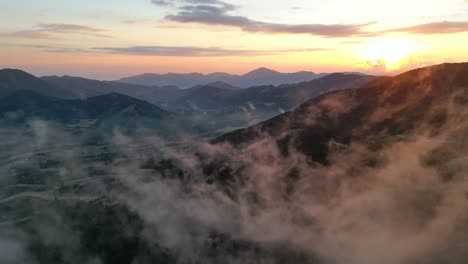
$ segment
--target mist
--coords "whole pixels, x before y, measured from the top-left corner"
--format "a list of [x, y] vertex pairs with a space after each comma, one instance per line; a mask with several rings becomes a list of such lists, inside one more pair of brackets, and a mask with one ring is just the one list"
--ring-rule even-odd
[[[422, 100], [435, 89], [433, 84], [427, 84], [433, 73], [421, 71], [418, 76], [420, 84], [399, 103], [386, 103], [399, 94], [398, 83], [379, 95], [380, 104], [349, 125], [348, 137], [341, 136], [340, 120], [363, 108], [364, 103], [354, 100], [358, 90], [327, 94], [290, 112], [253, 127], [242, 135], [256, 135], [240, 144], [229, 142], [229, 136], [213, 140], [188, 137], [177, 142], [142, 128], [130, 133], [126, 129], [100, 130], [91, 133], [100, 140], [94, 142], [87, 133], [79, 133], [64, 124], [33, 118], [22, 127], [2, 125], [0, 196], [0, 262], [5, 263], [230, 263], [314, 263], [337, 264], [464, 263], [468, 255], [468, 222], [467, 127], [464, 89], [456, 90], [429, 104]], [[324, 126], [336, 128], [336, 134], [316, 135], [320, 140], [325, 139], [325, 157], [304, 151], [304, 145], [323, 146], [304, 141], [304, 131], [317, 131]], [[402, 111], [410, 111], [421, 102], [426, 107], [419, 119], [401, 115]], [[388, 127], [380, 125], [389, 119]]]

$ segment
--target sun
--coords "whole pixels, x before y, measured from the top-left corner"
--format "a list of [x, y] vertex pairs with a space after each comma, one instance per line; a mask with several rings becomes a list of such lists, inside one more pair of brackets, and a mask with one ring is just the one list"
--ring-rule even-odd
[[383, 64], [387, 71], [395, 70], [401, 67], [404, 59], [413, 54], [417, 49], [417, 45], [409, 38], [382, 38], [369, 42], [361, 46], [359, 52], [362, 59], [371, 63], [379, 64]]

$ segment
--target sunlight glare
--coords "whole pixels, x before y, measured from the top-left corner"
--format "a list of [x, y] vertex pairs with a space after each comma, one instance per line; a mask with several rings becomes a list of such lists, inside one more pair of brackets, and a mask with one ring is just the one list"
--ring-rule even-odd
[[416, 44], [409, 38], [381, 38], [365, 44], [360, 47], [359, 53], [361, 58], [366, 61], [373, 63], [383, 63], [387, 71], [395, 70], [402, 66], [404, 59], [416, 52], [418, 48]]

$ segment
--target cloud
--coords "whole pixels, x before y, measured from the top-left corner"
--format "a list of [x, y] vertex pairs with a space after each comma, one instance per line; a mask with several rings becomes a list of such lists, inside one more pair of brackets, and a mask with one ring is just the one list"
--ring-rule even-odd
[[159, 6], [169, 6], [173, 5], [177, 3], [188, 4], [194, 4], [198, 5], [202, 4], [209, 5], [219, 5], [224, 6], [228, 8], [232, 8], [235, 9], [235, 6], [231, 4], [222, 1], [216, 0], [152, 0], [151, 2], [156, 5]]
[[150, 56], [164, 56], [197, 57], [211, 57], [234, 56], [257, 56], [276, 55], [288, 53], [293, 53], [314, 52], [334, 50], [330, 48], [306, 48], [275, 50], [257, 50], [235, 49], [229, 49], [218, 47], [206, 47], [184, 46], [141, 46], [119, 47], [108, 47], [80, 48], [60, 46], [48, 45], [8, 44], [0, 44], [0, 47], [10, 47], [12, 46], [17, 47], [19, 46], [30, 49], [37, 49], [45, 52], [58, 53], [93, 53], [97, 54], [102, 53]]
[[367, 42], [363, 40], [344, 40], [346, 41], [342, 41], [341, 43], [348, 44], [362, 44]]
[[[387, 264], [408, 263], [414, 258], [425, 259], [444, 250], [441, 245], [455, 246], [452, 233], [459, 222], [466, 221], [466, 176], [461, 169], [456, 170], [458, 178], [441, 189], [444, 184], [439, 182], [437, 170], [422, 163], [421, 158], [444, 142], [442, 135], [440, 141], [421, 136], [412, 140], [390, 143], [377, 153], [353, 143], [347, 151], [338, 151], [330, 166], [321, 167], [311, 163], [293, 148], [287, 158], [281, 155], [274, 138], [259, 141], [240, 151], [225, 145], [221, 146], [191, 145], [197, 154], [156, 147], [165, 154], [156, 155], [173, 161], [176, 167], [189, 172], [189, 184], [179, 183], [176, 176], [169, 177], [155, 170], [153, 175], [142, 171], [137, 161], [113, 165], [114, 174], [131, 191], [131, 195], [123, 192], [116, 193], [116, 198], [126, 203], [146, 221], [148, 239], [174, 250], [183, 258], [203, 258], [203, 249], [210, 240], [210, 232], [225, 234], [229, 239], [252, 242], [260, 248], [267, 245], [284, 245], [281, 250], [292, 248], [313, 256], [317, 254], [328, 261], [316, 263], [346, 263], [350, 264], [379, 262]], [[232, 166], [234, 180], [225, 184], [205, 184], [204, 177], [214, 177], [203, 170], [203, 162], [198, 157], [223, 164], [213, 174], [222, 173]], [[331, 114], [345, 113], [355, 106], [352, 99], [338, 96], [313, 107], [322, 107]], [[261, 256], [252, 255], [247, 261], [236, 257], [234, 261], [199, 261], [205, 263], [261, 263]], [[374, 155], [381, 165], [369, 166], [361, 162]], [[464, 251], [460, 248], [446, 258], [455, 259]], [[232, 252], [216, 248], [227, 260]], [[396, 246], [390, 253], [386, 248], [389, 243]], [[131, 150], [126, 156], [134, 157], [139, 155]], [[132, 139], [126, 139], [124, 144], [134, 143]], [[307, 110], [308, 117], [315, 111]], [[274, 257], [274, 252], [269, 251], [269, 256]], [[158, 141], [151, 139], [152, 144]]]
[[453, 22], [449, 21], [443, 21], [441, 22], [435, 22], [423, 24], [407, 27], [392, 29], [384, 31], [385, 33], [390, 32], [399, 32], [413, 34], [423, 34], [427, 35], [438, 34], [446, 34], [459, 33], [468, 32], [468, 21]]
[[[289, 24], [264, 22], [244, 16], [232, 14], [232, 12], [238, 10], [240, 7], [218, 0], [190, 0], [170, 1], [156, 1], [152, 2], [159, 5], [171, 5], [176, 6], [177, 12], [164, 17], [166, 20], [180, 23], [194, 23], [217, 26], [225, 26], [234, 27], [246, 32], [253, 33], [278, 34], [307, 34], [325, 37], [372, 37], [389, 33], [399, 32], [411, 34], [447, 34], [468, 32], [468, 22], [464, 21], [456, 22], [445, 21], [441, 22], [434, 22], [412, 26], [372, 32], [364, 29], [376, 22], [372, 22], [359, 24]], [[299, 8], [293, 7], [297, 10]]]
[[90, 50], [81, 48], [69, 47], [50, 45], [40, 45], [20, 44], [0, 44], [0, 47], [21, 47], [29, 49], [35, 49], [47, 52], [56, 53], [86, 53], [93, 52]]
[[75, 48], [54, 47], [49, 47], [51, 48], [44, 48], [43, 50], [47, 52], [54, 53], [88, 53], [92, 51], [90, 51], [85, 49]]
[[28, 38], [56, 38], [60, 35], [67, 34], [73, 34], [90, 35], [90, 36], [106, 38], [110, 36], [105, 34], [105, 30], [93, 27], [81, 25], [71, 24], [55, 24], [41, 23], [36, 26], [36, 28], [27, 30], [23, 30], [2, 34], [2, 35], [11, 37]]
[[254, 20], [244, 16], [233, 15], [228, 13], [238, 9], [239, 7], [222, 1], [214, 0], [185, 0], [183, 5], [178, 7], [178, 13], [167, 15], [165, 19], [171, 21], [182, 23], [195, 23], [212, 25], [236, 27], [246, 32], [255, 33], [282, 34], [308, 34], [329, 37], [345, 37], [361, 35], [365, 33], [361, 30], [371, 23], [361, 24], [333, 24], [329, 25], [321, 24], [301, 24], [295, 25], [275, 23], [270, 23]]
[[71, 24], [50, 24], [42, 23], [38, 26], [44, 31], [61, 33], [80, 32], [100, 32], [104, 31], [104, 30], [87, 26]]
[[276, 50], [265, 51], [259, 50], [226, 49], [218, 47], [212, 47], [170, 46], [133, 46], [131, 47], [97, 47], [92, 50], [111, 53], [135, 55], [158, 56], [176, 56], [199, 57], [235, 56], [250, 55], [250, 56], [273, 55], [280, 53], [307, 52], [330, 50], [325, 48], [298, 49]]
[[[115, 130], [113, 134], [104, 134], [106, 144], [98, 147], [80, 146], [80, 135], [46, 122], [36, 121], [27, 128], [4, 132], [0, 129], [2, 152], [7, 158], [3, 180], [10, 176], [14, 185], [21, 177], [13, 177], [19, 169], [28, 166], [36, 171], [37, 159], [61, 161], [63, 166], [48, 169], [43, 177], [60, 173], [61, 177], [44, 186], [55, 197], [49, 202], [24, 201], [25, 207], [18, 202], [10, 206], [22, 209], [7, 211], [2, 218], [16, 220], [19, 212], [32, 213], [28, 224], [12, 224], [0, 235], [0, 260], [33, 264], [37, 255], [30, 255], [30, 241], [44, 243], [54, 255], [65, 256], [64, 261], [75, 262], [78, 255], [92, 258], [79, 263], [100, 263], [100, 256], [125, 248], [125, 252], [133, 257], [127, 263], [137, 263], [146, 257], [145, 252], [163, 251], [175, 255], [178, 263], [324, 263], [345, 264], [379, 263], [386, 264], [409, 263], [460, 263], [466, 256], [468, 207], [466, 190], [468, 186], [465, 109], [463, 89], [458, 89], [461, 101], [459, 106], [448, 93], [446, 99], [438, 102], [447, 107], [448, 122], [440, 131], [413, 120], [406, 131], [388, 131], [388, 137], [381, 138], [379, 134], [368, 137], [368, 148], [354, 136], [346, 149], [336, 148], [340, 143], [329, 144], [331, 161], [326, 167], [315, 163], [290, 144], [287, 155], [277, 146], [284, 136], [295, 138], [298, 131], [287, 131], [287, 135], [268, 136], [242, 148], [226, 145], [211, 145], [198, 138], [186, 137], [178, 144], [159, 138], [153, 134], [126, 136]], [[304, 109], [302, 116], [282, 116], [292, 124], [311, 123], [322, 124], [324, 117], [336, 120], [362, 108], [351, 93], [332, 93]], [[411, 87], [428, 93], [414, 93], [399, 104], [385, 104], [364, 117], [363, 123], [377, 125], [383, 120], [402, 115], [401, 104], [422, 102], [432, 94], [429, 86], [432, 75], [424, 71], [417, 75], [422, 80]], [[71, 192], [78, 198], [96, 194], [94, 202], [62, 201]], [[390, 100], [399, 89], [390, 89], [389, 93], [382, 93], [379, 99]], [[109, 162], [100, 159], [114, 153], [118, 154]], [[127, 238], [138, 247], [125, 247]], [[98, 159], [86, 161], [90, 154]], [[349, 135], [363, 134], [359, 129]], [[25, 225], [24, 235], [17, 235]], [[93, 247], [100, 240], [104, 246]]]
[[168, 0], [152, 0], [152, 3], [159, 6], [166, 6], [170, 5], [172, 1]]
[[296, 11], [304, 9], [298, 6], [293, 6], [289, 8], [291, 9], [290, 10]]
[[144, 24], [152, 23], [156, 22], [150, 19], [126, 19], [128, 20], [124, 20], [123, 23], [128, 24]]

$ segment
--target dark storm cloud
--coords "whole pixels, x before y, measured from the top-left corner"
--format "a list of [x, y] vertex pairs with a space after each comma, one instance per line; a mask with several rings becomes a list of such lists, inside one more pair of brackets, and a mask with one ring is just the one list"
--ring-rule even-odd
[[199, 57], [233, 56], [252, 55], [271, 55], [291, 52], [307, 52], [329, 50], [320, 48], [312, 49], [302, 49], [280, 50], [266, 51], [254, 50], [227, 49], [216, 47], [193, 47], [187, 46], [183, 47], [165, 46], [134, 46], [132, 47], [98, 47], [93, 49], [97, 51], [120, 54], [140, 55], [159, 56], [176, 56]]

